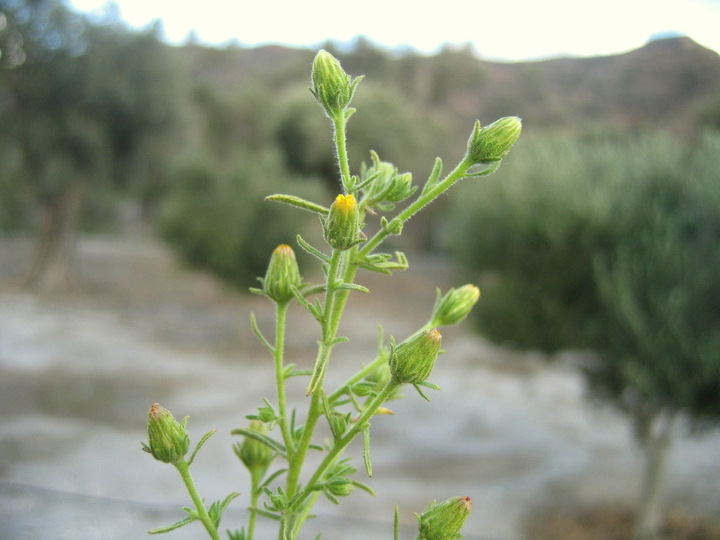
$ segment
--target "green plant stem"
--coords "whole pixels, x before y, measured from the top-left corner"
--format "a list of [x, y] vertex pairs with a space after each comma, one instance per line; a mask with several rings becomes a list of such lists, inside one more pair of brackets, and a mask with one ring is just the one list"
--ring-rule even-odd
[[198, 516], [205, 527], [208, 533], [213, 540], [221, 540], [214, 522], [209, 516], [199, 495], [196, 489], [191, 475], [189, 469], [189, 464], [183, 459], [173, 464], [179, 472], [194, 503]]
[[[251, 499], [250, 508], [257, 508], [257, 504], [260, 494], [259, 486], [265, 471], [261, 468], [255, 467], [250, 470], [251, 476]], [[256, 512], [251, 510], [249, 515], [248, 526], [246, 537], [246, 540], [253, 540], [256, 518]]]
[[[333, 250], [326, 280], [326, 293], [323, 311], [322, 332], [323, 339], [319, 344], [318, 354], [312, 379], [308, 391], [319, 388], [322, 384], [325, 370], [334, 342], [336, 329], [330, 322], [333, 318], [335, 299], [338, 291], [335, 287], [337, 280], [337, 276], [342, 260], [342, 251]], [[292, 498], [297, 488], [300, 473], [306, 454], [311, 442], [315, 426], [323, 410], [319, 392], [312, 391], [307, 417], [300, 441], [293, 455], [288, 457], [289, 466], [286, 484], [286, 495]]]
[[341, 174], [341, 178], [344, 192], [347, 193], [347, 189], [350, 183], [350, 174], [346, 142], [346, 119], [344, 113], [341, 113], [332, 118], [334, 133], [334, 140]]
[[286, 446], [288, 456], [291, 456], [294, 450], [293, 445], [293, 439], [289, 427], [286, 404], [286, 395], [284, 369], [284, 344], [286, 321], [286, 316], [288, 307], [288, 303], [281, 303], [277, 305], [276, 320], [276, 340], [274, 350], [275, 371], [279, 414], [280, 418], [280, 426], [285, 446]]
[[[443, 180], [437, 183], [423, 194], [396, 217], [404, 223], [457, 181], [467, 176], [468, 170], [475, 164], [466, 156]], [[368, 241], [358, 253], [358, 258], [361, 259], [366, 256], [386, 238], [391, 233], [386, 230], [381, 229]]]
[[391, 378], [377, 396], [373, 399], [360, 416], [354, 423], [352, 428], [341, 438], [336, 441], [332, 448], [326, 455], [306, 485], [304, 490], [296, 500], [293, 506], [298, 509], [305, 499], [313, 493], [314, 487], [326, 470], [356, 436], [362, 432], [363, 427], [375, 413], [380, 406], [385, 402], [388, 397], [400, 384]]

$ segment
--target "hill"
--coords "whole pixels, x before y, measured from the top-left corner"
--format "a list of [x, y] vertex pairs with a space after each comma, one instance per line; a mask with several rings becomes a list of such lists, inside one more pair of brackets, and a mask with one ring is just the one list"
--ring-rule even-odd
[[[528, 128], [547, 127], [580, 128], [598, 124], [628, 129], [660, 125], [687, 128], [696, 122], [700, 110], [707, 107], [720, 93], [720, 55], [685, 37], [673, 37], [651, 41], [641, 48], [622, 54], [602, 57], [562, 58], [541, 61], [510, 63], [489, 62], [477, 57], [470, 48], [454, 49], [449, 47], [434, 56], [425, 56], [410, 51], [397, 56], [360, 38], [351, 52], [339, 51], [331, 42], [324, 46], [339, 57], [348, 73], [368, 75], [368, 80], [394, 86], [408, 99], [417, 104], [460, 119], [480, 118], [484, 122], [506, 115], [514, 114], [523, 117]], [[195, 77], [220, 85], [232, 92], [246, 84], [264, 81], [274, 93], [294, 84], [307, 84], [307, 67], [314, 53], [310, 50], [271, 46], [247, 49], [238, 47], [215, 49], [193, 45], [181, 49]]]

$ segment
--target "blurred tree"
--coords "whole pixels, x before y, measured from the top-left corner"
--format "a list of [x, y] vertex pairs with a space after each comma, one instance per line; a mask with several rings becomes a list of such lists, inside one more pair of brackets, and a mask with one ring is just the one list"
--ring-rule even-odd
[[166, 170], [164, 159], [167, 153], [156, 137], [171, 130], [175, 100], [166, 76], [171, 65], [157, 35], [158, 27], [141, 34], [131, 34], [119, 25], [93, 26], [84, 18], [66, 8], [60, 0], [1, 0], [0, 9], [6, 24], [0, 35], [1, 66], [0, 71], [0, 121], [3, 127], [0, 137], [0, 154], [16, 156], [13, 180], [31, 195], [40, 211], [40, 224], [33, 262], [25, 285], [47, 289], [63, 286], [67, 281], [76, 224], [82, 201], [98, 186], [112, 183], [148, 199]]
[[646, 465], [635, 538], [655, 538], [662, 515], [662, 486], [668, 447], [678, 415], [686, 415], [696, 426], [720, 422], [720, 252], [720, 194], [717, 189], [717, 172], [720, 161], [720, 136], [709, 133], [688, 163], [684, 148], [667, 137], [613, 138], [594, 135], [586, 140], [524, 140], [500, 177], [483, 189], [481, 201], [464, 189], [455, 194], [455, 217], [448, 234], [454, 256], [474, 272], [492, 272], [493, 279], [483, 289], [483, 301], [478, 304], [481, 328], [491, 338], [550, 351], [565, 348], [595, 349], [602, 358], [586, 370], [593, 390], [620, 405], [630, 414]]

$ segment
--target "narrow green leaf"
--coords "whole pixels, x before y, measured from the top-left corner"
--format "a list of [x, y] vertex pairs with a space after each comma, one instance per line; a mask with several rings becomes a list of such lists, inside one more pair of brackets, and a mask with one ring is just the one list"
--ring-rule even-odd
[[363, 453], [366, 470], [368, 477], [372, 477], [372, 467], [370, 457], [370, 440], [369, 425], [367, 424], [362, 428], [363, 442]]
[[300, 290], [293, 286], [292, 290], [295, 297], [299, 304], [303, 306], [316, 320], [322, 324], [323, 315], [322, 314], [322, 310], [318, 302], [312, 304], [306, 300]]
[[421, 193], [421, 196], [425, 195], [427, 192], [435, 186], [441, 174], [442, 170], [442, 160], [438, 157], [436, 157], [433, 168], [429, 177]]
[[231, 435], [242, 435], [256, 440], [268, 446], [272, 449], [276, 451], [284, 457], [286, 457], [287, 453], [285, 446], [266, 435], [250, 429], [242, 428], [236, 428], [231, 431]]
[[325, 207], [293, 195], [281, 194], [275, 194], [265, 197], [265, 200], [269, 200], [286, 204], [302, 209], [326, 216], [329, 214], [329, 209]]
[[197, 445], [190, 458], [188, 461], [188, 466], [190, 466], [195, 458], [202, 445], [218, 430], [214, 429], [205, 434], [200, 440]]
[[370, 293], [369, 289], [363, 286], [353, 283], [339, 283], [334, 286], [334, 289], [341, 290], [352, 290], [361, 292], [366, 293]]
[[493, 163], [487, 168], [481, 171], [473, 173], [466, 173], [464, 177], [466, 178], [479, 177], [486, 176], [495, 172], [501, 165], [501, 161], [496, 161], [498, 162]]
[[299, 235], [297, 235], [296, 239], [301, 248], [310, 254], [314, 256], [324, 262], [329, 264], [330, 260], [330, 257], [321, 252], [316, 248], [311, 245], [307, 242]]
[[196, 516], [194, 517], [188, 517], [181, 520], [172, 525], [164, 527], [155, 528], [155, 529], [148, 530], [148, 534], [157, 534], [166, 533], [176, 529], [194, 521], [195, 521], [200, 519]]
[[394, 540], [399, 540], [399, 509], [398, 505], [395, 506], [394, 527]]
[[351, 480], [351, 484], [365, 491], [371, 495], [376, 497], [376, 494], [373, 489], [369, 486], [363, 483], [359, 482], [355, 480]]
[[275, 355], [275, 349], [264, 336], [258, 327], [256, 317], [252, 311], [250, 315], [252, 329], [255, 334], [261, 342], [267, 348], [271, 354]]

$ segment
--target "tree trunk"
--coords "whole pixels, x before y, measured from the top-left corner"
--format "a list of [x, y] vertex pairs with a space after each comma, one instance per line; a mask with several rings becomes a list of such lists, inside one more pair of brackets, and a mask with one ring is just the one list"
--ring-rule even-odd
[[25, 287], [46, 292], [66, 287], [69, 283], [71, 263], [74, 255], [75, 241], [75, 230], [81, 195], [79, 186], [71, 186], [67, 191], [45, 202], [39, 236], [35, 244], [31, 266], [24, 282]]
[[663, 492], [667, 468], [667, 462], [674, 423], [677, 415], [676, 411], [666, 408], [641, 409], [634, 411], [633, 415], [635, 422], [636, 434], [644, 456], [644, 471], [640, 499], [634, 526], [634, 540], [654, 540], [658, 538], [664, 515], [663, 506]]

